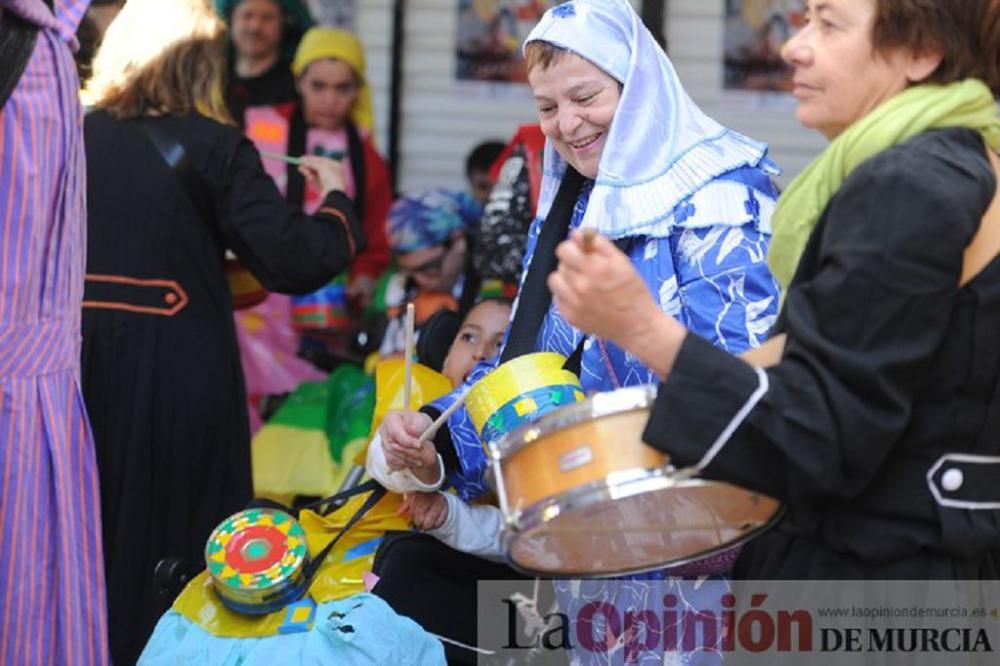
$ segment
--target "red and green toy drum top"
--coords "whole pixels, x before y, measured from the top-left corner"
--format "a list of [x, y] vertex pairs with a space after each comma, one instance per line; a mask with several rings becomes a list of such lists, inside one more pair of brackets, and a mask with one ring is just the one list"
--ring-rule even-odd
[[255, 615], [273, 612], [300, 598], [305, 592], [305, 568], [309, 561], [305, 534], [299, 522], [286, 512], [268, 508], [256, 508], [239, 512], [226, 519], [213, 531], [207, 543], [205, 553], [206, 565], [220, 599], [229, 609], [239, 613]]

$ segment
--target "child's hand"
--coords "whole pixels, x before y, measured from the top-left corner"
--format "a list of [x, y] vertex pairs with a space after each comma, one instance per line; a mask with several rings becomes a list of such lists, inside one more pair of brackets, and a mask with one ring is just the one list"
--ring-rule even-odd
[[395, 445], [390, 449], [387, 445], [384, 449], [386, 456], [387, 464], [391, 471], [399, 471], [403, 469], [417, 470], [428, 469], [434, 470], [437, 466], [437, 452], [435, 446], [430, 442], [422, 442], [416, 451]]
[[388, 412], [380, 428], [380, 434], [387, 465], [391, 471], [399, 471], [405, 469], [417, 469], [435, 464], [437, 459], [433, 445], [427, 442], [420, 443], [417, 438], [433, 423], [429, 416], [420, 412]]
[[406, 511], [410, 513], [413, 524], [417, 529], [424, 531], [440, 528], [448, 517], [448, 503], [444, 495], [438, 492], [424, 493], [407, 493], [404, 497], [404, 501], [400, 508], [399, 513]]

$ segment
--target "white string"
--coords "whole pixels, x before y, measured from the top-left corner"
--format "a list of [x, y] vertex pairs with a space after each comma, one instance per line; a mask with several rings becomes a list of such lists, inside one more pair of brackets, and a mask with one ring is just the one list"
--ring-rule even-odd
[[468, 645], [452, 639], [447, 638], [431, 632], [427, 632], [432, 636], [443, 642], [462, 648], [484, 655], [496, 655], [495, 651], [488, 650]]
[[703, 457], [691, 470], [696, 473], [703, 471], [713, 460], [728, 442], [734, 432], [743, 422], [752, 410], [763, 397], [769, 389], [769, 382], [767, 374], [760, 368], [754, 368], [758, 378], [758, 387], [750, 396], [744, 404], [727, 425]]

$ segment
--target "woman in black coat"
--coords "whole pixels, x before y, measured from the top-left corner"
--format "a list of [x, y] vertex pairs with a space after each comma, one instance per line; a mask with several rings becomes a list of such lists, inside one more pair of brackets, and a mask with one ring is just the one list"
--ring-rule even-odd
[[933, 3], [886, 0], [809, 1], [806, 26], [783, 47], [783, 56], [793, 67], [798, 121], [830, 138], [830, 146], [783, 193], [776, 212], [768, 263], [787, 290], [774, 335], [753, 358], [730, 357], [684, 329], [646, 298], [627, 260], [608, 241], [598, 238], [589, 254], [578, 238], [559, 247], [560, 268], [549, 281], [560, 309], [575, 326], [617, 342], [655, 370], [663, 381], [643, 440], [667, 453], [677, 467], [693, 466], [704, 477], [736, 483], [781, 499], [788, 509], [778, 527], [745, 546], [735, 567], [736, 578], [807, 580], [987, 580], [1000, 578], [1000, 306], [1000, 121], [994, 97], [1000, 92], [1000, 5], [994, 0], [943, 0]]
[[322, 158], [303, 156], [300, 169], [324, 194], [323, 204], [311, 218], [287, 205], [263, 169], [256, 149], [228, 120], [221, 98], [225, 27], [200, 0], [131, 0], [108, 32], [97, 58], [90, 90], [96, 107], [85, 120], [88, 173], [88, 260], [83, 323], [82, 382], [94, 431], [99, 469], [112, 653], [116, 663], [134, 663], [155, 623], [171, 600], [157, 596], [152, 573], [158, 560], [176, 556], [192, 567], [201, 565], [205, 541], [215, 524], [244, 506], [252, 495], [247, 410], [232, 312], [233, 303], [224, 268], [224, 254], [229, 248], [268, 290], [298, 294], [316, 289], [347, 268], [365, 243], [361, 227], [343, 190], [339, 164]]

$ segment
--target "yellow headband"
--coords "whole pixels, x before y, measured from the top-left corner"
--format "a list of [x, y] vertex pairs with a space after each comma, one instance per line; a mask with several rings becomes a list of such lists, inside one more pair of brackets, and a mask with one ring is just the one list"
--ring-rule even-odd
[[340, 29], [324, 27], [314, 27], [306, 32], [299, 45], [292, 63], [292, 73], [299, 78], [311, 63], [321, 59], [333, 59], [343, 61], [351, 67], [360, 81], [360, 89], [350, 119], [359, 127], [371, 132], [373, 123], [373, 114], [370, 89], [367, 82], [364, 49], [361, 43], [353, 33]]

